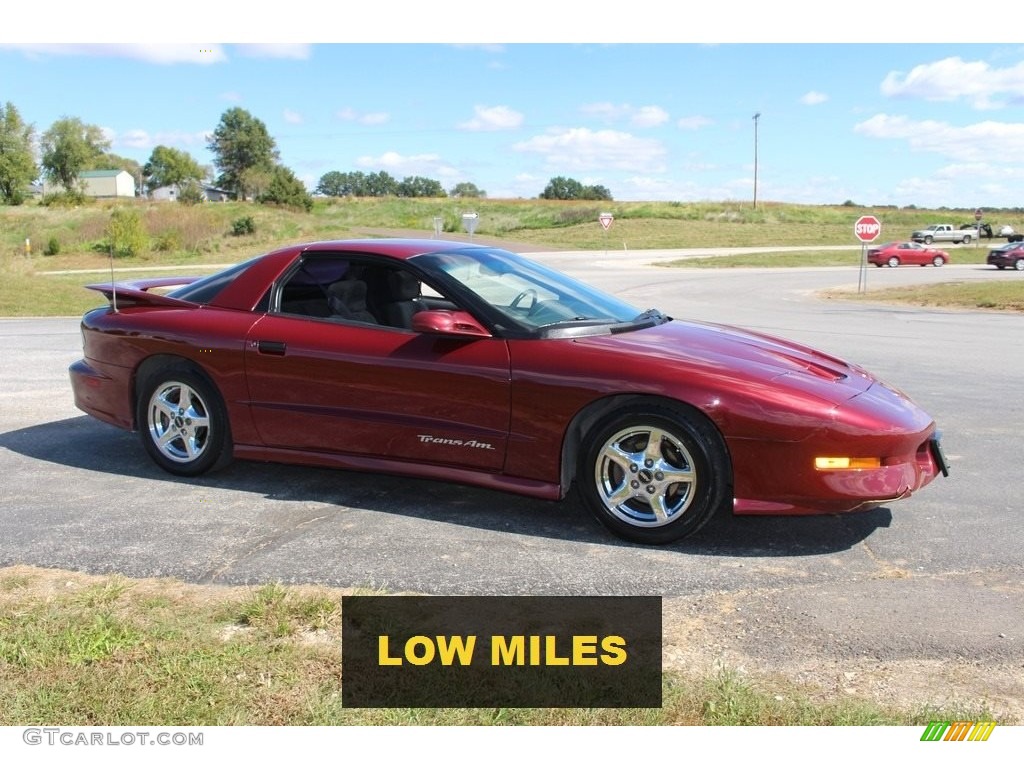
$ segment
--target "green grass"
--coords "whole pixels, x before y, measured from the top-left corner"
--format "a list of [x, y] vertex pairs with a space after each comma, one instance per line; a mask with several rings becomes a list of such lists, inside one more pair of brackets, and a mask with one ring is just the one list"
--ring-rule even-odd
[[926, 702], [911, 711], [885, 708], [848, 695], [836, 697], [776, 680], [759, 679], [727, 670], [705, 677], [665, 673], [662, 709], [347, 709], [341, 707], [340, 590], [266, 585], [256, 588], [201, 587], [168, 580], [133, 580], [120, 577], [99, 577], [19, 566], [0, 570], [0, 725], [266, 725], [891, 725], [926, 724], [929, 720], [992, 719], [988, 712], [974, 708], [930, 709]]
[[[106, 280], [110, 262], [105, 236], [113, 211], [122, 206], [136, 209], [146, 233], [146, 246], [138, 255], [114, 259], [117, 267], [156, 267], [233, 263], [293, 242], [398, 234], [432, 237], [434, 217], [441, 217], [445, 233], [462, 233], [461, 214], [472, 209], [480, 214], [477, 239], [551, 250], [593, 250], [799, 246], [854, 246], [854, 250], [749, 255], [681, 260], [673, 266], [721, 268], [743, 266], [822, 266], [854, 264], [859, 256], [852, 230], [858, 216], [872, 212], [883, 221], [883, 239], [905, 236], [913, 229], [938, 220], [959, 224], [973, 220], [973, 211], [862, 208], [850, 206], [815, 206], [763, 203], [755, 210], [747, 202], [655, 203], [599, 203], [583, 201], [417, 199], [375, 198], [371, 199], [319, 199], [310, 213], [248, 203], [211, 203], [190, 207], [168, 202], [95, 202], [75, 208], [45, 207], [34, 204], [0, 207], [0, 316], [76, 315], [101, 302], [80, 287], [89, 282]], [[1017, 212], [991, 213], [992, 221], [1024, 230], [1024, 214]], [[987, 246], [955, 250], [955, 263], [983, 261]], [[256, 228], [252, 234], [232, 236], [232, 222], [250, 216]], [[57, 277], [39, 273], [73, 269], [96, 270], [95, 274]], [[616, 216], [610, 231], [604, 232], [596, 219], [605, 210]], [[47, 257], [42, 251], [51, 240], [59, 242], [59, 253]], [[25, 239], [33, 244], [27, 255]]]
[[830, 292], [830, 297], [868, 301], [880, 301], [923, 306], [950, 307], [968, 309], [987, 309], [1024, 312], [1024, 280], [1010, 278], [1001, 280], [947, 283], [933, 286], [915, 286], [874, 290], [861, 294], [841, 292]]

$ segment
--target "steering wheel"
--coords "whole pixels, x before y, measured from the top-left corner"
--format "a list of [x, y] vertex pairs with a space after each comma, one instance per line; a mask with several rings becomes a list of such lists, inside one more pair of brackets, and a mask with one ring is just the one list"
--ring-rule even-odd
[[531, 288], [528, 288], [519, 293], [513, 300], [510, 305], [510, 309], [518, 309], [521, 302], [523, 302], [527, 297], [531, 298], [530, 303], [527, 309], [529, 311], [536, 305], [538, 296], [537, 291]]

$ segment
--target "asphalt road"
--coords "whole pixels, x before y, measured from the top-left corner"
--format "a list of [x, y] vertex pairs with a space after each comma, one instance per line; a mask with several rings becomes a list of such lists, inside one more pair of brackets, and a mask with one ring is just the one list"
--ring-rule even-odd
[[[679, 628], [678, 642], [667, 649], [684, 663], [715, 658], [750, 659], [799, 671], [813, 658], [825, 661], [844, 686], [871, 670], [913, 661], [1002, 671], [969, 690], [1009, 712], [1024, 712], [1024, 519], [1020, 497], [1024, 315], [925, 309], [820, 299], [816, 291], [857, 287], [857, 268], [686, 270], [649, 266], [652, 260], [681, 254], [611, 252], [533, 255], [645, 307], [657, 307], [674, 316], [737, 324], [795, 339], [860, 363], [903, 390], [934, 416], [942, 429], [953, 472], [913, 497], [865, 514], [803, 518], [725, 518], [714, 521], [696, 537], [669, 547], [645, 548], [612, 539], [573, 502], [558, 504], [432, 482], [337, 471], [237, 462], [218, 474], [184, 481], [157, 470], [133, 436], [88, 418], [73, 407], [66, 370], [81, 351], [76, 319], [0, 319], [0, 362], [5, 398], [0, 414], [0, 566], [22, 564], [142, 577], [169, 576], [193, 582], [247, 584], [276, 581], [442, 594], [646, 594], [666, 596], [666, 625]], [[927, 281], [1024, 278], [1024, 274], [955, 265], [938, 268], [869, 269], [871, 287]]]

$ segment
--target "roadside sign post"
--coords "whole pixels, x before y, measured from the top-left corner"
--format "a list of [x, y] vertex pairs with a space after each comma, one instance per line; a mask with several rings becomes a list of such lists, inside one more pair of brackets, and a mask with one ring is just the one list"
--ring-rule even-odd
[[975, 247], [978, 247], [980, 245], [981, 235], [981, 221], [983, 217], [983, 211], [981, 208], [977, 208], [974, 213], [975, 218], [976, 222], [976, 236]]
[[469, 212], [462, 214], [462, 218], [463, 226], [470, 236], [470, 240], [472, 240], [479, 218], [478, 214], [475, 212]]
[[439, 216], [433, 216], [433, 222], [434, 238], [439, 238], [441, 234], [443, 226], [443, 217]]
[[853, 232], [862, 245], [858, 285], [858, 293], [866, 292], [867, 256], [867, 244], [874, 241], [879, 235], [881, 231], [881, 223], [875, 216], [865, 215], [856, 220]]
[[605, 234], [605, 254], [607, 257], [608, 246], [607, 248], [608, 237], [608, 233], [614, 220], [613, 214], [609, 212], [600, 212], [598, 219]]

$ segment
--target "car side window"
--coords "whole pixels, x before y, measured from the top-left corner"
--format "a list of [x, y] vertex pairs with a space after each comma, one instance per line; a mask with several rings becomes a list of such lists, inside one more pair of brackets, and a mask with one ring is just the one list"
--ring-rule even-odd
[[374, 325], [390, 328], [412, 330], [412, 316], [425, 309], [453, 309], [457, 306], [437, 290], [423, 283], [415, 273], [400, 266], [348, 255], [308, 254], [286, 278], [279, 291], [277, 305], [279, 313], [327, 320]]

